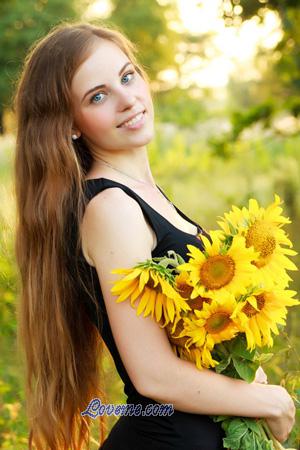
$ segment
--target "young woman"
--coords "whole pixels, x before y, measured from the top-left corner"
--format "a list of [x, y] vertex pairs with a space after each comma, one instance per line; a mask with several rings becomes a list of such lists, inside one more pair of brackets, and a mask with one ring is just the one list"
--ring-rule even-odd
[[205, 231], [169, 201], [156, 184], [148, 161], [147, 146], [154, 134], [154, 111], [148, 79], [143, 69], [135, 60], [135, 46], [118, 30], [86, 24], [65, 24], [57, 27], [35, 45], [28, 54], [19, 83], [15, 103], [18, 123], [15, 174], [17, 209], [16, 255], [21, 275], [21, 293], [19, 315], [19, 336], [24, 347], [27, 366], [27, 401], [30, 430], [29, 448], [60, 450], [85, 448], [89, 437], [89, 419], [80, 414], [94, 397], [104, 399], [99, 364], [104, 341], [109, 349], [124, 384], [127, 402], [142, 405], [161, 403], [173, 404], [174, 412], [171, 416], [120, 416], [110, 433], [101, 440], [102, 450], [221, 450], [223, 431], [208, 415], [221, 414], [265, 418], [276, 437], [282, 441], [286, 439], [294, 423], [295, 410], [293, 402], [285, 389], [279, 386], [263, 384], [264, 372], [251, 384], [224, 376], [209, 370], [200, 371], [190, 362], [179, 359], [173, 352], [165, 331], [150, 318], [138, 317], [129, 302], [117, 303], [110, 292], [111, 284], [116, 278], [110, 273], [113, 268], [129, 267], [145, 259], [166, 254], [171, 248], [186, 258], [186, 244], [192, 244], [202, 249], [201, 236]]

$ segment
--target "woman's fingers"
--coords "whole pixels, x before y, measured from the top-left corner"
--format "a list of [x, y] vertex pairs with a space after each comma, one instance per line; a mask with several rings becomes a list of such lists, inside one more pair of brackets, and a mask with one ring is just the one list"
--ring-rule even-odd
[[267, 384], [268, 382], [267, 376], [262, 367], [260, 365], [256, 372], [254, 382], [258, 383]]

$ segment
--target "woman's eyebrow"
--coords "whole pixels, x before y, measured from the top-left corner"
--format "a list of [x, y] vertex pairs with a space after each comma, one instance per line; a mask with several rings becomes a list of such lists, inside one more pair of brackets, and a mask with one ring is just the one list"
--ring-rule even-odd
[[[100, 84], [102, 85], [98, 85], [88, 90], [84, 95], [81, 101], [81, 103], [82, 103], [86, 96], [96, 90], [107, 86], [104, 84]], [[133, 63], [131, 61], [127, 61], [124, 65], [120, 70], [118, 75], [120, 76], [121, 74], [128, 65]]]

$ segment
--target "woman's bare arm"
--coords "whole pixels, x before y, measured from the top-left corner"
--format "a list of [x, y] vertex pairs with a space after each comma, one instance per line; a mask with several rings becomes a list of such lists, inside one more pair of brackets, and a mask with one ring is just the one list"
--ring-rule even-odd
[[146, 391], [150, 397], [161, 403], [173, 403], [175, 409], [187, 412], [214, 415], [230, 415], [252, 417], [275, 417], [281, 413], [280, 407], [280, 403], [276, 404], [274, 396], [278, 395], [273, 391], [286, 391], [278, 386], [259, 384], [261, 383], [248, 383], [242, 380], [233, 379], [217, 373], [211, 370], [205, 369], [199, 371], [193, 363], [176, 358], [167, 369], [165, 382], [158, 382], [157, 386], [151, 385], [152, 390]]
[[110, 188], [95, 196], [88, 205], [83, 222], [83, 235], [89, 257], [94, 262], [99, 278], [114, 338], [124, 365], [134, 385], [138, 392], [161, 403], [172, 403], [175, 409], [191, 413], [237, 415], [252, 417], [280, 417], [291, 400], [285, 389], [279, 386], [265, 385], [257, 383], [248, 384], [247, 382], [230, 378], [207, 369], [199, 371], [193, 363], [179, 359], [173, 352], [165, 331], [150, 317], [137, 316], [129, 301], [116, 304], [116, 297], [110, 293], [112, 282], [120, 277], [109, 273], [113, 268], [131, 267], [138, 262], [151, 258], [152, 237], [139, 205], [118, 188]]

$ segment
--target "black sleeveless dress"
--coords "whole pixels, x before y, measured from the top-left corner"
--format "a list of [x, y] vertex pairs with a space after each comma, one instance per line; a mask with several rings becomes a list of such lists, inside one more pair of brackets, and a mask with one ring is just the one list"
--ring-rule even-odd
[[[147, 415], [120, 415], [103, 444], [99, 450], [223, 450], [222, 440], [224, 433], [219, 423], [214, 423], [212, 419], [206, 415], [187, 413], [174, 409], [173, 414], [163, 416]], [[178, 213], [187, 221], [197, 226], [197, 234], [194, 235], [183, 231], [174, 226], [170, 222], [157, 212], [137, 194], [127, 186], [112, 180], [103, 178], [85, 180], [85, 195], [89, 201], [102, 190], [113, 187], [121, 188], [127, 194], [138, 202], [146, 219], [156, 234], [157, 244], [152, 253], [152, 257], [157, 257], [165, 255], [167, 251], [172, 249], [188, 261], [186, 244], [191, 244], [203, 250], [201, 240], [197, 236], [203, 234], [209, 237], [203, 228], [188, 217], [174, 205]], [[88, 264], [81, 253], [83, 264], [92, 277], [95, 291], [99, 300], [102, 317], [102, 327], [99, 327], [92, 305], [88, 306], [88, 313], [91, 319], [98, 328], [101, 335], [113, 358], [117, 370], [124, 384], [124, 392], [127, 397], [126, 404], [141, 404], [144, 409], [147, 404], [158, 404], [155, 400], [143, 396], [137, 392], [130, 379], [123, 364], [113, 337], [96, 269]], [[168, 200], [167, 196], [161, 191]]]

